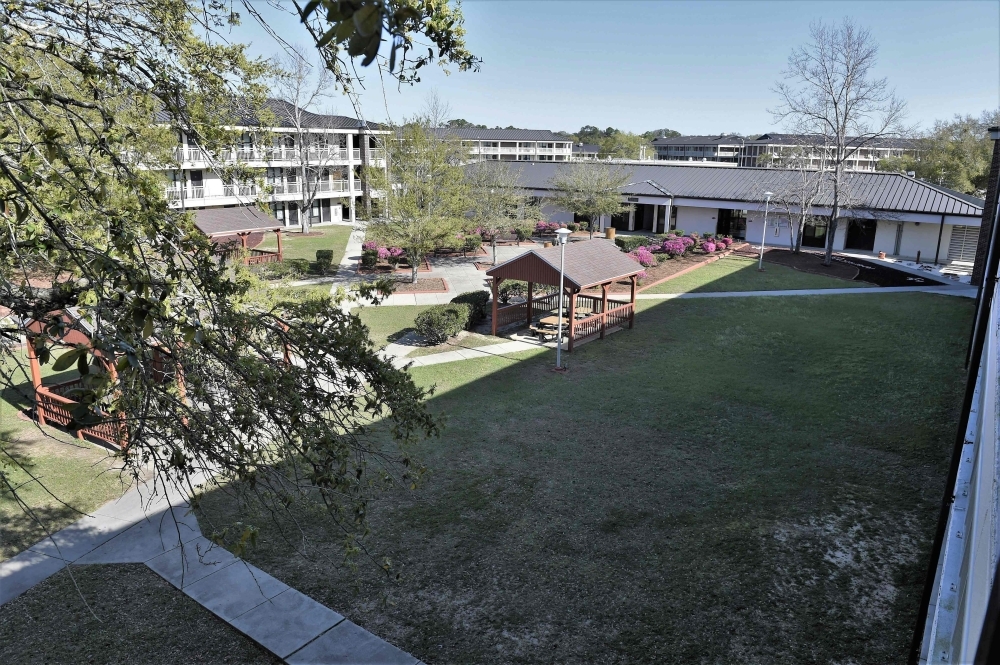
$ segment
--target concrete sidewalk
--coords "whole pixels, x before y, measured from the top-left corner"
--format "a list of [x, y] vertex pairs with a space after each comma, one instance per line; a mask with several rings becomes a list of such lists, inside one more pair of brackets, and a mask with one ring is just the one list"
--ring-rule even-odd
[[69, 565], [128, 563], [142, 563], [226, 622], [290, 664], [413, 664], [419, 661], [363, 629], [333, 611], [242, 560], [204, 538], [184, 496], [175, 489], [155, 495], [143, 488], [132, 490], [11, 559], [0, 562], [0, 606]]

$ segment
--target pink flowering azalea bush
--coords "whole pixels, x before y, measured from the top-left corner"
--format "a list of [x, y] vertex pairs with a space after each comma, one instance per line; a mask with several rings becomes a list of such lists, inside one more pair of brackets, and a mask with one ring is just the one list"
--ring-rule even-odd
[[687, 236], [680, 236], [677, 240], [683, 244], [686, 251], [691, 248], [695, 245], [695, 239], [691, 237]]
[[389, 249], [385, 247], [378, 247], [377, 250], [379, 260], [386, 260], [390, 256]]
[[378, 244], [374, 241], [367, 241], [362, 244], [362, 250], [374, 250], [378, 249]]
[[654, 265], [657, 263], [656, 259], [648, 247], [640, 246], [628, 254], [629, 257], [638, 262], [641, 266], [648, 267]]
[[644, 280], [648, 277], [648, 273], [645, 271], [641, 271], [637, 274], [637, 278], [640, 282]]
[[711, 253], [715, 252], [717, 247], [715, 243], [709, 240], [702, 243], [701, 247], [703, 251], [707, 253]]
[[661, 247], [661, 251], [671, 257], [679, 256], [683, 254], [686, 248], [686, 245], [678, 239], [674, 238], [675, 239], [668, 239], [664, 241]]
[[401, 257], [406, 253], [403, 249], [399, 247], [389, 247], [388, 250], [388, 256], [396, 258]]

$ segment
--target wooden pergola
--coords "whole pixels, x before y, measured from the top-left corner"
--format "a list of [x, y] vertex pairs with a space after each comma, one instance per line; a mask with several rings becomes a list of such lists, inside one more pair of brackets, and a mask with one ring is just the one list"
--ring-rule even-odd
[[[282, 237], [283, 223], [253, 206], [237, 206], [230, 208], [214, 208], [195, 211], [195, 226], [211, 240], [222, 243], [233, 243], [237, 237], [241, 245], [243, 261], [246, 265], [279, 262], [283, 260]], [[276, 233], [277, 251], [248, 248], [248, 237], [255, 233], [272, 232]]]
[[[624, 254], [612, 241], [597, 239], [570, 243], [565, 246], [564, 286], [568, 310], [566, 317], [568, 336], [568, 350], [572, 351], [575, 344], [597, 337], [603, 338], [610, 329], [634, 326], [634, 307], [638, 275], [644, 268]], [[560, 277], [561, 247], [555, 246], [529, 251], [491, 269], [486, 274], [492, 278], [492, 334], [496, 335], [498, 329], [516, 323], [530, 325], [536, 316], [543, 316], [558, 308], [558, 289]], [[498, 293], [500, 285], [506, 278], [528, 282], [526, 302], [502, 307], [498, 307]], [[629, 301], [611, 300], [609, 294], [611, 284], [628, 279], [631, 287]], [[540, 284], [554, 287], [555, 292], [536, 298], [533, 293], [535, 286]], [[580, 292], [597, 287], [601, 288], [601, 298]]]

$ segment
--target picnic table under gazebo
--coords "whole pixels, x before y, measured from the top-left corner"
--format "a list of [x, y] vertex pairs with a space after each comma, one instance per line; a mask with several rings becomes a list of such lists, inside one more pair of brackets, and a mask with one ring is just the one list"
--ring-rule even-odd
[[[568, 341], [567, 350], [573, 351], [574, 345], [595, 338], [603, 338], [608, 331], [624, 327], [633, 328], [637, 276], [644, 269], [625, 254], [610, 240], [597, 239], [570, 243], [565, 246], [564, 286], [567, 310], [564, 323]], [[530, 327], [536, 318], [541, 320], [558, 313], [558, 292], [560, 276], [561, 246], [531, 250], [487, 271], [487, 276], [492, 277], [492, 334], [496, 335], [499, 328], [521, 323]], [[500, 284], [507, 279], [528, 282], [526, 302], [500, 307], [498, 299]], [[611, 284], [628, 279], [631, 285], [629, 302], [609, 299]], [[534, 295], [536, 285], [552, 286], [554, 291], [538, 297]], [[581, 293], [596, 286], [601, 288], [601, 297]]]

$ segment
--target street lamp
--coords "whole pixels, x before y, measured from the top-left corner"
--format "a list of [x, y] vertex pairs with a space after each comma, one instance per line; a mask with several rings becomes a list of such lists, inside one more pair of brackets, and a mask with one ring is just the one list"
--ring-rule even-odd
[[561, 358], [563, 319], [564, 295], [564, 279], [565, 247], [571, 232], [566, 228], [561, 228], [556, 231], [557, 241], [561, 248], [560, 269], [559, 295], [558, 308], [557, 347], [556, 369], [562, 369]]
[[763, 271], [762, 264], [764, 249], [764, 243], [766, 235], [767, 218], [770, 198], [773, 196], [773, 192], [765, 192], [766, 201], [765, 204], [765, 209], [764, 222], [761, 242], [759, 264], [758, 271]]

